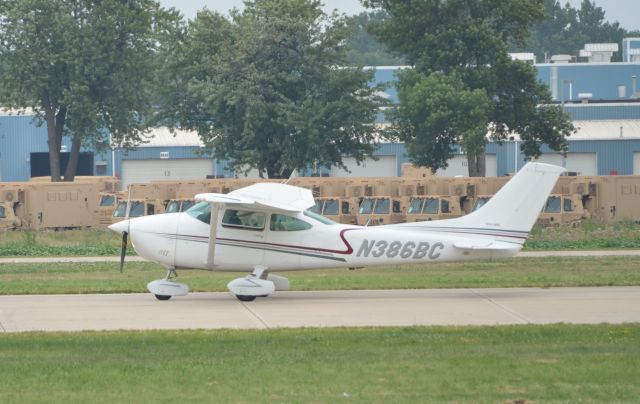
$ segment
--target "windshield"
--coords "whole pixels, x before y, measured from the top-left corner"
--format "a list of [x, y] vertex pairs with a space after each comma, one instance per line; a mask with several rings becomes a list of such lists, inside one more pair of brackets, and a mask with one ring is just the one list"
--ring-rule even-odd
[[338, 200], [332, 199], [328, 200], [327, 199], [325, 203], [324, 214], [327, 215], [338, 215], [339, 211], [339, 205]]
[[547, 201], [544, 211], [548, 213], [560, 213], [561, 209], [561, 198], [559, 197], [550, 196]]
[[423, 209], [423, 213], [428, 214], [437, 214], [438, 212], [438, 199], [436, 198], [427, 198], [424, 205]]
[[473, 210], [474, 211], [478, 210], [479, 209], [485, 205], [488, 202], [489, 198], [485, 197], [481, 197], [483, 198], [478, 198], [474, 205]]
[[322, 200], [316, 200], [315, 203], [316, 204], [312, 207], [308, 210], [318, 214], [319, 214], [322, 212], [322, 208], [324, 201]]
[[[133, 201], [135, 202], [131, 202], [129, 217], [139, 217], [144, 215], [144, 202], [137, 202]], [[118, 204], [115, 210], [114, 209], [113, 217], [126, 217], [127, 201], [122, 201], [118, 203]]]
[[369, 214], [373, 212], [373, 208], [375, 201], [376, 200], [370, 199], [365, 199], [361, 202], [359, 210], [360, 215], [361, 214]]
[[388, 214], [389, 212], [389, 200], [387, 199], [378, 199], [375, 206], [374, 213], [377, 214]]
[[211, 217], [211, 205], [207, 202], [201, 202], [196, 204], [185, 212], [195, 218], [205, 223], [209, 224]]
[[327, 225], [331, 225], [335, 224], [335, 222], [310, 210], [307, 210], [303, 212], [304, 215], [313, 219], [314, 219], [319, 222]]
[[414, 198], [416, 199], [412, 199], [408, 211], [409, 214], [416, 213], [420, 213], [422, 209], [422, 207], [423, 199], [419, 198]]
[[179, 201], [170, 201], [167, 205], [165, 212], [168, 213], [174, 213], [179, 211]]
[[5, 208], [2, 206], [0, 206], [0, 218], [5, 218], [6, 216], [5, 212]]
[[188, 201], [183, 201], [181, 209], [181, 212], [184, 212], [191, 208], [191, 207], [195, 205], [195, 202], [190, 200], [186, 200]]
[[115, 201], [115, 197], [112, 195], [103, 195], [101, 198], [100, 202], [100, 206], [113, 206]]

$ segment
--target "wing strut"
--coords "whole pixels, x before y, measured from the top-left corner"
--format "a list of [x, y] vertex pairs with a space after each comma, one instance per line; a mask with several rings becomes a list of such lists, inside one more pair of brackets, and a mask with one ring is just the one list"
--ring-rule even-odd
[[206, 264], [208, 269], [212, 270], [215, 266], [214, 260], [215, 256], [215, 252], [217, 233], [217, 228], [220, 205], [219, 203], [210, 203], [211, 209], [210, 227], [209, 238], [208, 251], [207, 260]]

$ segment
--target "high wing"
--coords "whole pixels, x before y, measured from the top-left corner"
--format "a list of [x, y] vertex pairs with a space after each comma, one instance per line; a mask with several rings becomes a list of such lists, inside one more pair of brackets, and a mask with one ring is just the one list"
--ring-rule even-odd
[[198, 201], [205, 201], [214, 204], [232, 205], [241, 208], [261, 208], [267, 210], [293, 213], [303, 211], [315, 205], [313, 196], [310, 190], [289, 185], [277, 183], [257, 183], [250, 186], [233, 191], [228, 194], [208, 193], [199, 194], [194, 197]]
[[273, 212], [294, 213], [303, 211], [315, 205], [315, 201], [310, 190], [279, 183], [257, 183], [250, 186], [233, 191], [228, 194], [210, 193], [197, 194], [194, 200], [208, 202], [211, 206], [211, 218], [207, 261], [207, 265], [210, 269], [214, 268], [215, 249], [217, 234], [217, 218], [221, 206], [232, 206], [242, 209], [260, 209]]

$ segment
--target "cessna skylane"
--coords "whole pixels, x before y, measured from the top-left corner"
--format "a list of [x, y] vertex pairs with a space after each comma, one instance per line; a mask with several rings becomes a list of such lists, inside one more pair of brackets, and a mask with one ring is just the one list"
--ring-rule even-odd
[[421, 264], [449, 261], [494, 259], [514, 256], [520, 251], [563, 168], [541, 163], [528, 163], [480, 209], [465, 216], [453, 219], [385, 225], [372, 227], [338, 224], [308, 210], [316, 203], [310, 190], [279, 183], [258, 183], [226, 194], [206, 193], [196, 195], [197, 204], [185, 212], [163, 214], [134, 218], [112, 224], [109, 228], [123, 236], [120, 270], [124, 263], [128, 236], [138, 255], [167, 267], [166, 277], [147, 284], [147, 289], [161, 301], [188, 294], [188, 285], [176, 282], [177, 270], [188, 269], [245, 272], [250, 274], [232, 281], [226, 286], [240, 301], [250, 301], [290, 287], [288, 279], [274, 272], [340, 267], [349, 268], [396, 264]]

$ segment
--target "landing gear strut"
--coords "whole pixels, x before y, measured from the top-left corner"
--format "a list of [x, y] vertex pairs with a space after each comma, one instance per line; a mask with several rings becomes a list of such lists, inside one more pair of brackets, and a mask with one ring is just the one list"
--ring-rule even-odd
[[150, 282], [147, 286], [147, 289], [159, 300], [163, 301], [168, 300], [173, 296], [183, 296], [188, 294], [189, 290], [188, 286], [174, 281], [178, 276], [175, 268], [171, 267], [167, 269], [167, 275], [163, 279]]
[[235, 279], [227, 285], [229, 291], [241, 301], [246, 302], [255, 300], [256, 297], [265, 297], [273, 293], [277, 290], [289, 290], [289, 282], [287, 278], [275, 275], [269, 273], [266, 267], [262, 266], [256, 266], [251, 274], [245, 277]]

